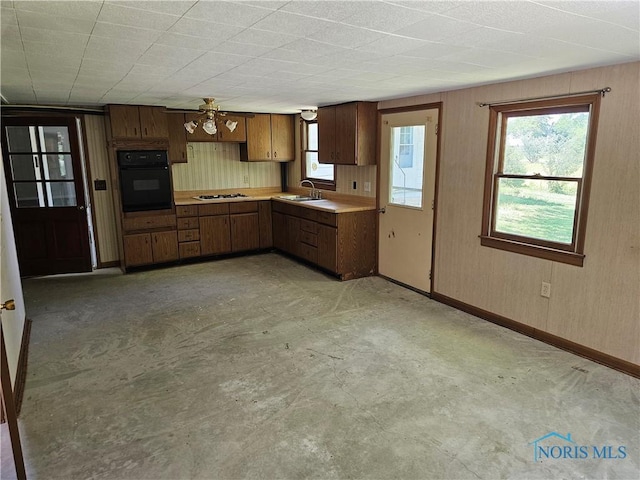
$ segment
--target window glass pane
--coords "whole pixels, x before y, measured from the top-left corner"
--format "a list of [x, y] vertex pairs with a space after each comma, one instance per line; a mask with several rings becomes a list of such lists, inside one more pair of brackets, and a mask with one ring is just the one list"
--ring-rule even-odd
[[73, 179], [73, 171], [71, 155], [63, 155], [47, 155], [45, 164], [44, 165], [44, 171], [45, 179], [58, 180]]
[[45, 205], [43, 192], [41, 183], [30, 182], [28, 183], [15, 183], [14, 188], [16, 199], [17, 208], [34, 207], [44, 207]]
[[46, 127], [39, 127], [41, 137], [43, 152], [70, 152], [69, 134], [67, 126], [48, 126]]
[[37, 151], [37, 146], [35, 143], [35, 132], [32, 127], [24, 126], [6, 126], [6, 132], [9, 152], [33, 152]]
[[318, 152], [305, 152], [306, 170], [306, 174], [307, 178], [324, 180], [329, 181], [334, 181], [334, 164], [320, 164], [318, 161]]
[[56, 207], [71, 206], [76, 206], [76, 197], [75, 186], [73, 182], [47, 182], [46, 187], [50, 206]]
[[573, 229], [577, 195], [577, 182], [571, 181], [558, 181], [523, 179], [508, 179], [500, 178], [498, 186], [498, 198], [495, 216], [495, 230], [499, 232], [567, 244], [572, 244]]
[[392, 161], [390, 165], [391, 170], [390, 174], [391, 184], [389, 202], [398, 205], [403, 205], [417, 207], [422, 207], [423, 172], [425, 125], [415, 125], [417, 126], [391, 127], [391, 155]]
[[40, 174], [39, 170], [36, 166], [37, 158], [34, 158], [34, 155], [28, 154], [26, 155], [10, 155], [10, 159], [12, 175], [12, 179], [20, 181], [31, 180], [40, 180]]
[[307, 137], [308, 141], [307, 150], [318, 150], [318, 123], [307, 123]]
[[585, 156], [589, 116], [589, 112], [579, 112], [547, 115], [534, 115], [508, 118], [504, 156], [503, 173], [570, 177], [581, 178]]

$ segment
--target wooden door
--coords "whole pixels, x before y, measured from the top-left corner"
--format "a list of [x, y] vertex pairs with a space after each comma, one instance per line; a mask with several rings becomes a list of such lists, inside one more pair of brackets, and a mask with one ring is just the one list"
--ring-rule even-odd
[[20, 118], [3, 118], [3, 140], [2, 145], [6, 179], [21, 274], [25, 276], [91, 271], [89, 235], [84, 186], [76, 120], [72, 117], [24, 117]]
[[184, 127], [185, 119], [185, 114], [170, 113], [172, 114], [167, 114], [169, 145], [168, 152], [169, 160], [172, 164], [177, 163], [187, 163], [187, 133]]
[[260, 247], [259, 228], [259, 213], [247, 213], [241, 214], [231, 215], [230, 219], [231, 223], [231, 244], [233, 252], [245, 251], [258, 249]]
[[272, 212], [272, 216], [273, 236], [273, 245], [280, 250], [287, 252], [289, 251], [288, 240], [288, 216], [279, 212]]
[[378, 262], [379, 274], [424, 292], [431, 292], [431, 279], [432, 249], [437, 141], [436, 130], [439, 109], [417, 111], [382, 115], [381, 119], [380, 188], [379, 242]]
[[142, 139], [155, 139], [160, 138], [164, 139], [168, 138], [168, 121], [166, 111], [164, 107], [143, 106], [139, 106], [139, 112], [141, 135]]
[[160, 263], [174, 261], [179, 258], [178, 249], [177, 231], [167, 231], [165, 232], [155, 232], [151, 234], [151, 239], [153, 258], [154, 263]]
[[322, 107], [318, 109], [317, 121], [318, 125], [318, 159], [319, 163], [335, 163], [336, 133], [336, 107], [332, 106], [328, 107]]
[[322, 267], [327, 269], [333, 272], [337, 272], [337, 228], [320, 224], [318, 225], [317, 242], [317, 264]]
[[271, 126], [272, 158], [275, 161], [291, 161], [295, 159], [294, 144], [294, 128], [292, 115], [276, 114], [271, 114]]
[[[217, 140], [221, 142], [246, 142], [246, 118], [242, 116], [235, 116], [231, 114], [219, 117], [217, 124], [218, 133], [217, 134]], [[237, 122], [235, 129], [231, 132], [225, 123], [228, 122]]]
[[109, 105], [109, 117], [111, 125], [112, 138], [133, 139], [137, 139], [141, 138], [140, 125], [140, 118], [138, 106], [124, 105]]
[[336, 136], [335, 137], [335, 164], [356, 165], [356, 127], [358, 119], [357, 103], [349, 103], [336, 106], [335, 125]]
[[272, 216], [271, 201], [260, 201], [258, 205], [259, 209], [259, 244], [260, 248], [271, 248], [273, 245], [273, 227]]
[[254, 118], [246, 118], [247, 138], [246, 146], [247, 150], [247, 156], [246, 160], [251, 161], [259, 161], [272, 160], [271, 133], [271, 118], [270, 114], [255, 114]]
[[219, 215], [215, 216], [209, 216], [199, 217], [200, 233], [200, 246], [202, 255], [209, 255], [227, 253], [231, 252], [231, 241], [229, 219], [229, 215]]
[[129, 267], [130, 266], [145, 265], [153, 263], [153, 256], [151, 242], [151, 236], [147, 232], [142, 234], [135, 234], [125, 235], [123, 239], [125, 260], [125, 266]]

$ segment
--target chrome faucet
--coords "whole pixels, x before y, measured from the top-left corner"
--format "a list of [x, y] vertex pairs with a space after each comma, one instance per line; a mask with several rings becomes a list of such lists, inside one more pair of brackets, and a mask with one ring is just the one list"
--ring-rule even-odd
[[302, 185], [306, 182], [310, 184], [311, 186], [310, 193], [310, 197], [314, 199], [321, 199], [321, 191], [317, 189], [316, 189], [314, 184], [311, 180], [305, 179], [300, 182], [300, 186], [302, 187]]

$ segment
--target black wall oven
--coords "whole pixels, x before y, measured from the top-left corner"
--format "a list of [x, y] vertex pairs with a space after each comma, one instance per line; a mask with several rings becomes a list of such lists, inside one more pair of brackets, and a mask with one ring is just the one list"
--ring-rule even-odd
[[172, 191], [168, 158], [166, 151], [142, 150], [138, 151], [117, 151], [122, 207], [122, 211], [127, 212], [168, 209], [172, 208]]

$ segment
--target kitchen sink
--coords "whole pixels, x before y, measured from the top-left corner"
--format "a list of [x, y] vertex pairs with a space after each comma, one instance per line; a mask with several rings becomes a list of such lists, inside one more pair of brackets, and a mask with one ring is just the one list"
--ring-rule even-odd
[[301, 202], [317, 200], [321, 200], [310, 196], [296, 195], [281, 195], [283, 196], [279, 196], [279, 198], [292, 201]]

